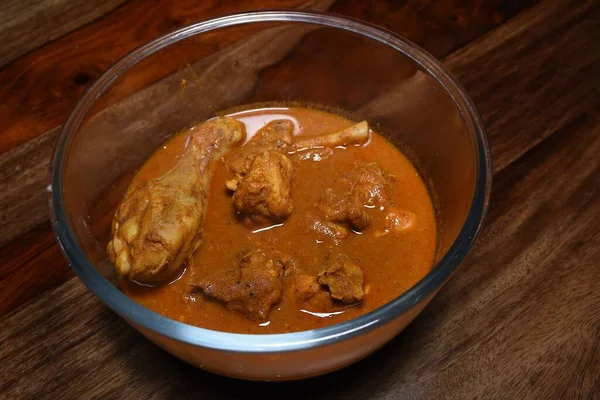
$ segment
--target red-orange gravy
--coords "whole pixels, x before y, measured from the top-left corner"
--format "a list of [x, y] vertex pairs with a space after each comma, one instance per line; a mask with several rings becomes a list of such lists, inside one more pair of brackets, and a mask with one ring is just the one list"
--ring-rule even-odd
[[[424, 183], [411, 163], [398, 149], [377, 133], [372, 132], [366, 144], [335, 148], [329, 157], [321, 157], [318, 152], [302, 152], [291, 156], [295, 171], [292, 187], [294, 211], [283, 223], [260, 229], [253, 229], [245, 225], [236, 217], [231, 198], [223, 183], [232, 177], [223, 160], [217, 161], [212, 174], [204, 223], [202, 242], [182, 276], [170, 284], [154, 287], [140, 286], [125, 279], [121, 280], [123, 291], [137, 302], [154, 311], [173, 319], [193, 325], [216, 330], [240, 333], [281, 333], [314, 329], [352, 319], [387, 303], [407, 290], [427, 274], [433, 264], [436, 246], [436, 223], [432, 202]], [[329, 247], [306, 222], [307, 214], [312, 212], [322, 193], [333, 181], [339, 172], [350, 167], [357, 161], [374, 161], [395, 177], [394, 204], [399, 209], [409, 211], [417, 217], [414, 227], [406, 232], [383, 235], [375, 234], [382, 222], [374, 218], [373, 225], [359, 234], [353, 232], [338, 244], [339, 248], [358, 261], [364, 272], [365, 295], [360, 303], [349, 306], [340, 305], [326, 312], [311, 309], [294, 298], [291, 290], [284, 290], [281, 301], [272, 309], [267, 320], [262, 321], [252, 320], [236, 311], [227, 310], [222, 304], [205, 298], [200, 294], [188, 297], [190, 286], [198, 279], [220, 268], [228, 268], [236, 262], [240, 250], [259, 243], [287, 254], [307, 273], [317, 275]], [[306, 108], [266, 108], [245, 111], [229, 115], [244, 123], [248, 139], [270, 121], [277, 119], [291, 119], [295, 125], [295, 135], [322, 135], [343, 129], [355, 123], [337, 115]], [[135, 177], [131, 185], [160, 176], [174, 166], [186, 143], [187, 134], [178, 134], [169, 140], [147, 160]]]

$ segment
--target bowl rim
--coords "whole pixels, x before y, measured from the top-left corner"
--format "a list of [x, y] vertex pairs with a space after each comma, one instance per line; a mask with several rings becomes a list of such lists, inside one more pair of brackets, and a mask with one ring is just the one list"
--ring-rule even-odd
[[[427, 52], [411, 42], [380, 27], [351, 18], [332, 15], [327, 13], [285, 10], [287, 11], [260, 11], [235, 13], [199, 22], [164, 35], [135, 49], [113, 64], [84, 94], [67, 117], [55, 145], [49, 173], [50, 182], [48, 199], [52, 226], [61, 250], [72, 268], [87, 287], [110, 308], [128, 321], [169, 338], [192, 345], [217, 350], [247, 353], [276, 353], [302, 350], [328, 345], [360, 335], [388, 322], [414, 307], [423, 299], [434, 294], [464, 259], [481, 229], [488, 211], [492, 177], [491, 155], [484, 125], [473, 103], [463, 88], [445, 67]], [[79, 127], [84, 117], [96, 100], [105, 93], [114, 81], [138, 62], [157, 51], [186, 38], [212, 30], [244, 24], [266, 22], [287, 22], [306, 23], [353, 32], [384, 44], [404, 54], [428, 72], [449, 94], [464, 118], [477, 153], [474, 196], [465, 222], [458, 236], [444, 257], [417, 283], [408, 290], [385, 305], [351, 320], [313, 330], [276, 334], [246, 334], [223, 332], [193, 326], [165, 317], [142, 306], [128, 297], [99, 273], [80, 246], [71, 229], [63, 197], [63, 174], [66, 152], [71, 140], [71, 133]]]

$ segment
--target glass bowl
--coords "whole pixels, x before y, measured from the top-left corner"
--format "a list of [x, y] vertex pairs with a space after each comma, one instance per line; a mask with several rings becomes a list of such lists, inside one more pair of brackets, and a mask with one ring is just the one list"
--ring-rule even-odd
[[[244, 379], [267, 380], [290, 380], [319, 375], [348, 365], [375, 351], [399, 333], [423, 309], [464, 259], [480, 230], [487, 211], [492, 176], [489, 147], [480, 116], [464, 90], [439, 62], [415, 45], [385, 30], [351, 19], [323, 14], [293, 11], [270, 11], [235, 14], [197, 23], [154, 40], [122, 58], [97, 80], [72, 110], [57, 141], [50, 174], [51, 191], [49, 199], [53, 228], [64, 254], [77, 275], [98, 298], [154, 343], [189, 363], [216, 373]], [[374, 311], [346, 322], [314, 330], [292, 333], [259, 335], [224, 333], [191, 326], [159, 315], [127, 298], [119, 289], [105, 250], [112, 216], [135, 171], [170, 136], [189, 125], [209, 118], [219, 111], [250, 103], [307, 104], [339, 110], [356, 118], [366, 119], [409, 157], [427, 183], [436, 208], [438, 227], [437, 259], [431, 271], [411, 289]]]

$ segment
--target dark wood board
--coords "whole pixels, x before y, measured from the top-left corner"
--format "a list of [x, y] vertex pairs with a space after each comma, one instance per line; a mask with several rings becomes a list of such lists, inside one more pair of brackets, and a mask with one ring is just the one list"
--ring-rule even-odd
[[0, 67], [36, 48], [52, 41], [92, 21], [113, 10], [126, 0], [108, 0], [101, 1], [77, 0], [6, 0], [0, 3], [0, 42], [3, 46], [3, 50], [0, 54]]
[[318, 11], [330, 11], [363, 19], [391, 29], [422, 45], [436, 56], [441, 57], [469, 42], [535, 2], [535, 0], [484, 1], [478, 0], [414, 0], [398, 2], [393, 0], [377, 1], [291, 0], [247, 0], [235, 2], [224, 1], [168, 0], [132, 0], [92, 24], [86, 26], [12, 62], [0, 71], [0, 154], [32, 138], [57, 127], [87, 87], [114, 62], [131, 50], [156, 37], [199, 20], [236, 11], [275, 8], [300, 8]]
[[[5, 315], [0, 322], [0, 398], [58, 397], [63, 398], [248, 398], [268, 396], [295, 398], [599, 398], [600, 392], [600, 301], [598, 260], [600, 253], [600, 156], [600, 4], [596, 1], [546, 0], [482, 36], [462, 41], [453, 35], [452, 43], [469, 44], [443, 58], [445, 63], [471, 93], [489, 129], [495, 165], [495, 179], [490, 216], [480, 239], [462, 267], [413, 324], [383, 349], [359, 363], [336, 373], [302, 382], [279, 384], [264, 384], [235, 381], [193, 369], [152, 345], [94, 298], [76, 278], [54, 289], [45, 290], [70, 276], [43, 217], [8, 239], [0, 254], [0, 297], [7, 311], [39, 293], [46, 292], [21, 307]], [[14, 166], [13, 159], [26, 166], [44, 145], [44, 136], [29, 143], [27, 138], [9, 145], [0, 165]], [[391, 12], [381, 5], [372, 5], [362, 18], [375, 19]], [[332, 6], [342, 8], [348, 4], [339, 1]], [[44, 268], [54, 271], [42, 279]]]

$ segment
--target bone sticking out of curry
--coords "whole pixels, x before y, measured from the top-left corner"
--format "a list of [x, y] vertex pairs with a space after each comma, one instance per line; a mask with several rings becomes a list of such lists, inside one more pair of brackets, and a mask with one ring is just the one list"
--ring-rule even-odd
[[128, 296], [148, 308], [175, 320], [210, 329], [239, 333], [282, 333], [314, 329], [355, 318], [387, 303], [407, 290], [427, 274], [434, 261], [436, 246], [436, 224], [433, 206], [426, 186], [413, 166], [397, 148], [363, 122], [357, 123], [334, 114], [307, 108], [293, 107], [250, 109], [206, 122], [172, 137], [152, 155], [137, 173], [115, 215], [108, 253], [120, 276], [121, 287]]

